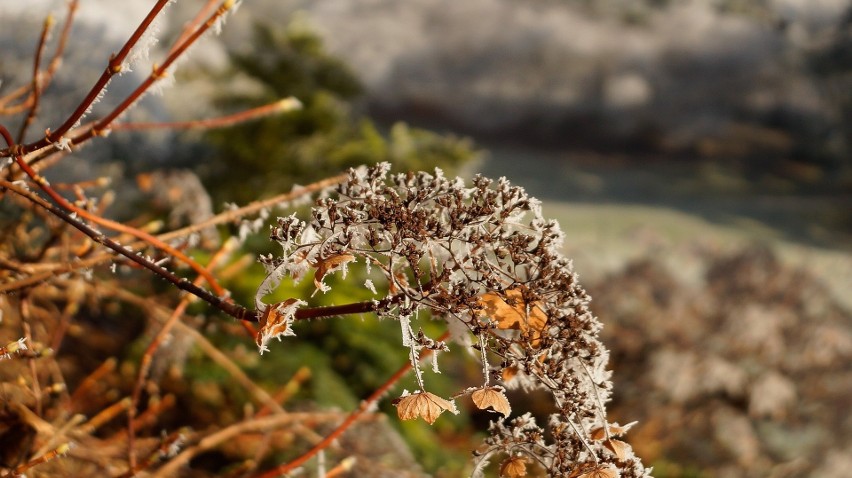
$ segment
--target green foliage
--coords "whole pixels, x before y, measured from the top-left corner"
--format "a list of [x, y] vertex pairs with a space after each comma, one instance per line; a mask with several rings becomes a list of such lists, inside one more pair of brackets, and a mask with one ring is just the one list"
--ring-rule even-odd
[[386, 137], [370, 119], [357, 117], [352, 111], [352, 101], [362, 92], [359, 82], [342, 62], [326, 53], [318, 36], [296, 22], [280, 31], [261, 25], [256, 27], [252, 52], [244, 54], [233, 52], [234, 70], [245, 73], [262, 87], [259, 94], [248, 97], [230, 98], [219, 102], [224, 109], [237, 109], [264, 104], [292, 95], [303, 103], [303, 109], [208, 134], [209, 141], [216, 149], [213, 160], [201, 173], [215, 200], [243, 203], [289, 190], [294, 184], [304, 184], [337, 174], [349, 167], [386, 161], [392, 163], [397, 171], [441, 167], [451, 173], [456, 165], [475, 157], [470, 141], [410, 127], [402, 123], [394, 124]]

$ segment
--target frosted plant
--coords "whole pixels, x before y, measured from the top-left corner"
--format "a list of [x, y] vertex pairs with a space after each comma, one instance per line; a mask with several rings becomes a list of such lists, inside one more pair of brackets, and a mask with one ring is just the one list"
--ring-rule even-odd
[[[444, 319], [456, 343], [471, 350], [482, 361], [483, 381], [451, 398], [470, 395], [475, 405], [504, 416], [493, 423], [483, 447], [476, 453], [475, 475], [481, 474], [490, 459], [502, 458], [501, 475], [523, 477], [527, 465], [537, 464], [552, 476], [589, 477], [636, 477], [648, 474], [627, 443], [614, 438], [629, 428], [607, 423], [605, 407], [612, 390], [607, 364], [608, 352], [597, 338], [601, 325], [588, 309], [589, 298], [573, 273], [571, 262], [559, 252], [563, 235], [556, 222], [543, 219], [538, 201], [504, 179], [495, 182], [477, 175], [469, 188], [461, 179], [449, 180], [437, 169], [434, 175], [425, 173], [390, 175], [388, 163], [371, 168], [352, 170], [333, 195], [318, 200], [307, 223], [293, 216], [279, 219], [270, 236], [284, 248], [282, 256], [262, 258], [270, 273], [257, 295], [259, 308], [264, 309], [263, 344], [277, 332], [292, 334], [289, 324], [297, 315], [295, 307], [265, 306], [260, 300], [287, 275], [298, 281], [312, 268], [318, 292], [330, 288], [323, 280], [327, 274], [358, 265], [370, 276], [369, 288], [377, 293], [369, 308], [382, 317], [398, 320], [402, 328], [402, 343], [410, 349], [419, 389], [394, 401], [402, 419], [421, 417], [432, 423], [443, 410], [455, 411], [453, 402], [427, 392], [418, 360], [421, 350], [444, 351], [448, 345], [414, 329], [420, 314]], [[524, 390], [545, 389], [552, 396], [556, 409], [546, 425], [538, 424], [530, 414], [508, 419], [511, 410], [504, 390], [518, 388]]]

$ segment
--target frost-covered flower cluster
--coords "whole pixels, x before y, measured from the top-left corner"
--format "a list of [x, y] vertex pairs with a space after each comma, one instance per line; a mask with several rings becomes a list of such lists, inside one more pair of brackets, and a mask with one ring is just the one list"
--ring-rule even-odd
[[[404, 419], [422, 416], [431, 422], [444, 409], [455, 409], [435, 399], [428, 401], [418, 360], [421, 350], [442, 351], [448, 346], [414, 329], [420, 313], [445, 320], [455, 342], [471, 349], [483, 363], [483, 382], [456, 395], [473, 395], [475, 405], [506, 415], [511, 413], [503, 391], [507, 388], [542, 389], [550, 392], [557, 410], [544, 427], [528, 415], [493, 423], [483, 448], [476, 455], [478, 471], [492, 458], [504, 459], [503, 473], [519, 475], [526, 463], [536, 463], [553, 476], [645, 476], [647, 472], [625, 442], [614, 439], [604, 411], [612, 388], [606, 368], [609, 354], [597, 338], [601, 325], [588, 309], [589, 297], [577, 281], [570, 261], [559, 252], [563, 235], [556, 222], [543, 219], [538, 201], [504, 179], [496, 181], [477, 176], [469, 187], [460, 179], [447, 179], [437, 169], [434, 175], [425, 173], [389, 175], [389, 164], [353, 170], [333, 195], [318, 200], [308, 223], [293, 216], [279, 219], [270, 236], [284, 248], [282, 256], [262, 258], [270, 273], [258, 292], [258, 309], [266, 308], [261, 299], [286, 275], [298, 281], [311, 269], [318, 291], [329, 289], [322, 279], [329, 273], [358, 265], [367, 277], [366, 289], [377, 292], [371, 307], [379, 316], [396, 319], [401, 324], [403, 345], [409, 347], [421, 390], [398, 401], [398, 414]], [[296, 312], [277, 317], [277, 328], [290, 330], [281, 323], [293, 320]]]

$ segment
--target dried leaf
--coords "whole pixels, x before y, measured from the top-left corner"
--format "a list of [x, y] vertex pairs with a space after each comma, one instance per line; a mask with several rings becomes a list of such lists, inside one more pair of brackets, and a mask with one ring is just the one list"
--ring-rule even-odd
[[527, 475], [526, 468], [527, 462], [523, 457], [517, 456], [513, 456], [503, 462], [500, 469], [500, 476], [503, 477], [512, 478], [523, 477]]
[[[635, 425], [639, 422], [635, 421], [622, 426], [621, 426], [616, 422], [608, 425], [609, 429], [609, 436], [621, 436], [628, 431]], [[608, 437], [605, 432], [603, 427], [599, 427], [592, 430], [590, 435], [593, 440], [602, 440]]]
[[627, 443], [623, 441], [615, 439], [606, 440], [603, 444], [607, 448], [615, 454], [619, 461], [623, 461], [631, 455], [632, 455], [632, 447]]
[[478, 408], [483, 410], [490, 407], [495, 411], [502, 414], [505, 417], [509, 416], [511, 412], [511, 407], [507, 399], [502, 390], [493, 387], [489, 387], [474, 391], [471, 396], [474, 403]]
[[292, 318], [299, 306], [307, 304], [305, 302], [294, 298], [275, 304], [267, 306], [262, 315], [260, 322], [261, 327], [255, 338], [261, 354], [269, 349], [267, 345], [270, 339], [275, 338], [280, 339], [281, 336], [295, 335], [290, 328]]
[[501, 376], [504, 383], [509, 383], [517, 375], [519, 370], [517, 366], [508, 366], [510, 367], [503, 368]]
[[400, 419], [405, 420], [415, 419], [421, 417], [431, 425], [443, 411], [447, 410], [456, 413], [455, 405], [451, 402], [429, 392], [424, 392], [420, 391], [406, 396], [401, 397], [394, 401]]
[[329, 273], [337, 270], [346, 264], [355, 260], [355, 256], [348, 254], [336, 254], [324, 259], [319, 260], [312, 265], [317, 268], [314, 278], [314, 283], [317, 288], [324, 291], [328, 290], [328, 288], [322, 281], [325, 276]]
[[617, 478], [618, 472], [616, 468], [610, 464], [605, 465], [598, 465], [587, 471], [584, 471], [579, 474], [572, 473], [569, 478]]
[[547, 316], [538, 304], [525, 304], [521, 287], [506, 290], [501, 293], [489, 292], [481, 295], [479, 301], [482, 306], [479, 316], [489, 318], [494, 321], [499, 329], [505, 330], [509, 329], [521, 331], [525, 335], [529, 334], [532, 338], [532, 346], [538, 346], [543, 331], [547, 324]]
[[[405, 288], [409, 287], [408, 279], [405, 273], [398, 271], [393, 274], [394, 280], [389, 281], [389, 291], [391, 295], [397, 295], [400, 291], [400, 287]], [[398, 288], [396, 284], [401, 285]]]

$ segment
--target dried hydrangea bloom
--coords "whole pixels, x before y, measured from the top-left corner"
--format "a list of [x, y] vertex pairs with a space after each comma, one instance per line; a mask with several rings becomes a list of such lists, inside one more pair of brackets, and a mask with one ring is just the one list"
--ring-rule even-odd
[[444, 350], [447, 346], [412, 328], [420, 311], [445, 320], [457, 344], [470, 348], [483, 362], [483, 381], [458, 395], [474, 394], [480, 403], [486, 389], [494, 391], [487, 406], [509, 414], [509, 405], [502, 406], [497, 396], [499, 387], [548, 390], [558, 410], [547, 423], [552, 439], [545, 443], [546, 430], [529, 415], [493, 422], [484, 447], [477, 455], [477, 470], [482, 470], [490, 458], [523, 456], [555, 476], [575, 476], [594, 470], [617, 470], [622, 477], [646, 476], [646, 471], [627, 445], [612, 452], [611, 437], [592, 439], [593, 430], [608, 429], [604, 405], [609, 399], [612, 387], [606, 365], [609, 354], [597, 338], [601, 325], [588, 309], [589, 297], [577, 281], [570, 261], [559, 252], [563, 235], [557, 223], [542, 218], [539, 202], [503, 178], [495, 182], [477, 175], [469, 187], [460, 179], [447, 179], [437, 169], [434, 175], [425, 173], [389, 175], [389, 164], [353, 170], [332, 196], [318, 200], [308, 223], [293, 216], [279, 219], [270, 236], [284, 248], [282, 256], [262, 258], [270, 273], [258, 293], [258, 308], [265, 307], [260, 299], [287, 275], [298, 281], [313, 267], [318, 269], [315, 277], [318, 290], [328, 290], [321, 278], [337, 269], [327, 266], [361, 267], [368, 277], [365, 286], [376, 294], [372, 309], [379, 315], [400, 321], [403, 345], [410, 348], [421, 392], [426, 391], [417, 359], [421, 349]]

